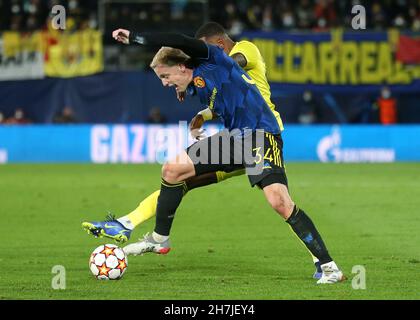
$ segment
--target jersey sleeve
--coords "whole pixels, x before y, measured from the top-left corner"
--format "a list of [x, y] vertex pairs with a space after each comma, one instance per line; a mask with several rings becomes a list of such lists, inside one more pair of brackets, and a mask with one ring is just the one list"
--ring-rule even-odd
[[169, 47], [176, 48], [181, 50], [192, 58], [197, 59], [209, 59], [209, 49], [207, 45], [203, 41], [192, 38], [182, 34], [174, 33], [138, 33], [131, 30], [129, 38], [130, 43], [134, 43], [139, 45], [155, 47], [167, 46]]
[[245, 56], [246, 60], [247, 60], [247, 64], [244, 68], [246, 71], [255, 67], [259, 58], [259, 52], [257, 47], [252, 43], [248, 41], [242, 41], [235, 45], [229, 54], [231, 56], [237, 53], [240, 53]]

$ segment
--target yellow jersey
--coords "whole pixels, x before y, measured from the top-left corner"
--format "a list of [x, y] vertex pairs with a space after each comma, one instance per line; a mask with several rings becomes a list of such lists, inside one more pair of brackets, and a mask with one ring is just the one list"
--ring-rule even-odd
[[263, 58], [258, 48], [252, 42], [244, 40], [236, 43], [232, 49], [229, 54], [231, 56], [237, 53], [241, 53], [247, 59], [247, 65], [243, 68], [255, 82], [262, 96], [272, 111], [276, 118], [279, 124], [280, 130], [284, 130], [283, 124], [279, 113], [275, 110], [275, 106], [271, 100], [271, 94], [270, 87], [267, 80], [266, 75], [266, 66]]

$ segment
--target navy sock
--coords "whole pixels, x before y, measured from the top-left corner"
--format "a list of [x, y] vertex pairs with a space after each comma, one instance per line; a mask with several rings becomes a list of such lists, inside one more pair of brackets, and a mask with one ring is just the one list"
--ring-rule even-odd
[[292, 228], [297, 235], [303, 242], [310, 252], [317, 258], [318, 258], [321, 265], [332, 261], [327, 249], [321, 237], [311, 219], [306, 215], [304, 211], [295, 206], [293, 210], [292, 215], [288, 218], [286, 222], [289, 223]]
[[160, 195], [159, 194], [156, 212], [156, 222], [154, 231], [159, 234], [165, 236], [169, 236], [169, 235], [175, 215], [175, 213], [184, 195], [187, 191], [187, 187], [185, 182], [171, 184], [162, 179]]

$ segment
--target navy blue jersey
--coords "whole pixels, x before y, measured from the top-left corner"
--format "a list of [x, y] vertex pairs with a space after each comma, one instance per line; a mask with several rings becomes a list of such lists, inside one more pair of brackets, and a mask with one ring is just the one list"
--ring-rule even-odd
[[230, 130], [237, 129], [243, 130], [246, 129], [263, 129], [267, 132], [274, 134], [280, 134], [281, 131], [278, 123], [273, 113], [258, 90], [254, 82], [238, 64], [231, 58], [225, 54], [223, 50], [216, 46], [208, 45], [208, 50], [209, 54], [207, 59], [200, 59], [198, 66], [194, 68], [193, 75], [193, 83], [201, 102], [206, 108], [209, 107], [215, 114], [221, 118], [226, 128]]

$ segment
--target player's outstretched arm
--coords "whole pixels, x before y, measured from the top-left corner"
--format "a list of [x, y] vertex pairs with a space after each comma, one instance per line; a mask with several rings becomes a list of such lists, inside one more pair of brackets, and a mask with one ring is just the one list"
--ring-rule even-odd
[[181, 50], [192, 58], [197, 59], [209, 59], [209, 51], [207, 45], [203, 41], [195, 39], [179, 33], [151, 33], [147, 32], [141, 33], [120, 28], [113, 31], [112, 35], [115, 40], [125, 44], [135, 44], [153, 47], [159, 47], [166, 46], [179, 49]]
[[113, 31], [112, 36], [115, 40], [124, 44], [129, 44], [129, 39], [130, 31], [125, 29], [117, 29]]

